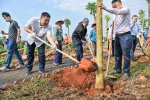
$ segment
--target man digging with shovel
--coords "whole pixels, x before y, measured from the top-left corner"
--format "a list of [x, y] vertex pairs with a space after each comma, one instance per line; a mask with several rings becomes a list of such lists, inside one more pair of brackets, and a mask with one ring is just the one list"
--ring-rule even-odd
[[100, 8], [105, 10], [110, 13], [115, 14], [114, 27], [114, 32], [116, 36], [115, 37], [115, 43], [116, 57], [115, 55], [116, 62], [115, 67], [115, 71], [110, 74], [116, 74], [121, 73], [122, 69], [122, 55], [124, 55], [124, 81], [129, 79], [128, 78], [130, 73], [130, 51], [132, 42], [131, 41], [130, 24], [130, 9], [126, 7], [123, 7], [122, 4], [121, 0], [113, 0], [112, 3], [112, 8], [108, 8], [102, 3], [99, 4], [99, 6]]
[[85, 37], [87, 32], [87, 27], [89, 23], [89, 19], [88, 18], [84, 18], [82, 22], [80, 22], [74, 31], [72, 35], [72, 40], [76, 48], [76, 53], [78, 62], [79, 60], [80, 62], [83, 57], [83, 49], [82, 44], [84, 44], [85, 45], [87, 41], [86, 41]]
[[27, 33], [28, 31], [27, 43], [28, 53], [27, 58], [27, 62], [26, 66], [27, 70], [27, 75], [30, 75], [31, 74], [32, 66], [33, 68], [34, 56], [34, 51], [36, 46], [38, 47], [38, 51], [39, 67], [39, 72], [43, 74], [44, 76], [46, 73], [44, 69], [45, 65], [45, 44], [37, 39], [35, 38], [38, 37], [43, 40], [46, 40], [46, 35], [48, 40], [53, 46], [51, 47], [54, 49], [56, 49], [56, 46], [52, 37], [52, 27], [49, 25], [50, 17], [49, 13], [45, 12], [44, 11], [41, 15], [41, 18], [34, 17], [29, 20], [25, 26], [25, 28], [24, 28]]

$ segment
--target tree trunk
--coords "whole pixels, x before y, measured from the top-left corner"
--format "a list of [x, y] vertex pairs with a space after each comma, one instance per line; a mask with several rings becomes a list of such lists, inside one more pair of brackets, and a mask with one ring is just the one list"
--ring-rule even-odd
[[107, 42], [107, 48], [109, 44], [108, 41], [109, 43], [108, 38], [108, 30], [107, 32], [108, 26], [108, 21], [106, 21], [106, 30]]
[[96, 17], [97, 16], [93, 15], [94, 21], [96, 24]]
[[[96, 19], [97, 26], [96, 24], [97, 30], [97, 44], [96, 42], [97, 46], [97, 55], [98, 55], [96, 59], [97, 59], [98, 69], [96, 75], [96, 81], [95, 88], [104, 89], [104, 80], [103, 65], [103, 32], [102, 28], [103, 30], [102, 25], [102, 9], [100, 9], [97, 5], [97, 17], [96, 15], [97, 19], [96, 17], [97, 21]], [[101, 0], [97, 0], [97, 4], [101, 3], [103, 1]]]
[[142, 30], [144, 30], [145, 24], [145, 16], [143, 12], [143, 16], [142, 14], [143, 17], [142, 22]]
[[[144, 22], [145, 18], [145, 15], [143, 13], [142, 25], [142, 30], [144, 30], [145, 24], [145, 20]], [[144, 38], [143, 33], [140, 38], [141, 38], [141, 45], [143, 48], [144, 44]]]
[[148, 26], [150, 30], [150, 1], [148, 1]]
[[69, 30], [69, 25], [68, 28], [68, 37], [70, 37]]

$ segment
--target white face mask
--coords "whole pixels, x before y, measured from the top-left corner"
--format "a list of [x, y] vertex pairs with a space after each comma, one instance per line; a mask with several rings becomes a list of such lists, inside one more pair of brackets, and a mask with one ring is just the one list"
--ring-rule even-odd
[[9, 21], [11, 20], [6, 18], [5, 21], [7, 22], [11, 22]]

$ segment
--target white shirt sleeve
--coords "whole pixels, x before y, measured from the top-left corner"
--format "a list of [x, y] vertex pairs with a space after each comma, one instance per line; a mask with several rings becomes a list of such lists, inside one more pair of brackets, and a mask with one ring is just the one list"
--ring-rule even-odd
[[107, 10], [105, 10], [113, 14], [118, 15], [125, 15], [129, 13], [130, 13], [130, 9], [125, 7], [121, 9], [111, 8], [107, 8]]
[[35, 17], [31, 18], [26, 24], [25, 27], [32, 29], [31, 28], [33, 27], [31, 27], [35, 22], [39, 20], [39, 18]]
[[47, 35], [50, 34], [52, 35], [52, 26], [50, 25], [48, 25], [47, 30]]

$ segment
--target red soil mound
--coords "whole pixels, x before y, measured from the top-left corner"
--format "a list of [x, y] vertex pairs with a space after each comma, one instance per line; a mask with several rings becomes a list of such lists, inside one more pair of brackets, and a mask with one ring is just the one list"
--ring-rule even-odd
[[99, 90], [95, 88], [95, 84], [96, 72], [85, 72], [81, 70], [78, 69], [78, 68], [72, 67], [74, 68], [69, 68], [58, 70], [60, 71], [56, 73], [54, 78], [55, 82], [55, 84], [58, 88], [59, 87], [67, 89], [77, 89], [83, 93], [83, 94], [87, 96], [91, 96], [95, 94], [95, 92], [106, 93], [113, 93], [115, 91], [112, 84], [110, 86], [110, 83], [106, 83], [105, 85], [105, 89], [103, 90]]

